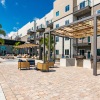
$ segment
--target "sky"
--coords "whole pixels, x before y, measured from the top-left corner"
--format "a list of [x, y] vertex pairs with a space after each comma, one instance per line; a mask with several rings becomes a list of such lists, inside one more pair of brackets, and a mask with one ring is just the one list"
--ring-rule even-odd
[[13, 31], [17, 31], [15, 30], [19, 29], [23, 26], [30, 21], [30, 22], [34, 20], [36, 18], [42, 18], [44, 16], [53, 9], [53, 2], [56, 0], [0, 0], [0, 25], [1, 23], [4, 30], [5, 30], [7, 34], [8, 34]]

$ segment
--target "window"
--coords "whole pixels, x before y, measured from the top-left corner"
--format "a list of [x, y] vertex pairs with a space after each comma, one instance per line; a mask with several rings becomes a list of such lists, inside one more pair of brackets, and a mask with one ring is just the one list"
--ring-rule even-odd
[[69, 55], [69, 49], [65, 49], [65, 55]]
[[67, 37], [65, 37], [65, 40], [69, 40], [69, 38]]
[[100, 10], [97, 10], [96, 14], [100, 14]]
[[69, 20], [66, 20], [65, 23], [65, 25], [68, 25], [69, 24]]
[[68, 4], [65, 8], [65, 12], [69, 11], [70, 7]]
[[57, 11], [56, 14], [56, 16], [59, 16], [59, 11]]
[[56, 24], [56, 28], [59, 28], [59, 24]]
[[100, 56], [100, 49], [97, 49], [97, 55]]
[[90, 37], [88, 37], [88, 42], [90, 42]]
[[84, 1], [80, 3], [80, 9], [83, 9], [85, 6], [85, 1]]
[[46, 21], [46, 25], [50, 24], [49, 23], [49, 21]]
[[59, 55], [59, 50], [56, 50], [56, 55]]
[[59, 37], [57, 35], [56, 40], [56, 42], [59, 42]]

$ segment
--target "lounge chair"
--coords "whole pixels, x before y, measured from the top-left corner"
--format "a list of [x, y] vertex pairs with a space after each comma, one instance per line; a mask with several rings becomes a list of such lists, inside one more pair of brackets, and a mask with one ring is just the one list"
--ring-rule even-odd
[[49, 64], [47, 63], [39, 63], [38, 61], [37, 66], [37, 70], [45, 71], [49, 71]]

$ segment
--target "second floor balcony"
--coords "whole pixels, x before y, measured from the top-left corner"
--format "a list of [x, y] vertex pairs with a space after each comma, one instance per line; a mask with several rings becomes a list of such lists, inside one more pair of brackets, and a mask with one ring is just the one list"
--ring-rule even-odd
[[81, 3], [73, 8], [73, 12], [74, 16], [80, 16], [85, 14], [91, 12], [91, 1], [89, 0], [88, 0], [81, 2]]
[[36, 32], [32, 29], [29, 29], [27, 32], [27, 34], [31, 34], [30, 35]]
[[21, 40], [21, 38], [18, 34], [15, 38], [15, 40]]
[[47, 22], [46, 20], [47, 27], [53, 28], [53, 24], [52, 20], [48, 20]]
[[36, 36], [36, 40], [39, 40], [44, 37], [42, 36]]
[[29, 36], [27, 39], [28, 42], [34, 41], [34, 36]]
[[40, 32], [44, 32], [45, 31], [45, 27], [42, 23], [41, 25], [37, 26], [37, 30], [35, 31]]
[[73, 41], [73, 46], [84, 47], [85, 46], [86, 47], [91, 46], [91, 38], [89, 36], [88, 38], [84, 38], [78, 39], [78, 41], [77, 43], [75, 38]]

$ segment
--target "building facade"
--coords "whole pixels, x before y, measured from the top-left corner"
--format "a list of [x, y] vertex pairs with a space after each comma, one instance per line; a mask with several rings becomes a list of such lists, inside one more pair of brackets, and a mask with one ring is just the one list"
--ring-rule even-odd
[[[40, 39], [43, 37], [43, 33], [46, 31], [57, 28], [64, 25], [67, 25], [75, 21], [80, 20], [87, 17], [92, 16], [92, 15], [100, 13], [100, 1], [98, 0], [63, 0], [63, 3], [62, 0], [55, 0], [53, 4], [53, 10], [52, 10], [42, 18], [32, 22], [27, 23], [27, 24], [20, 29], [18, 30], [17, 35], [18, 33], [17, 38], [23, 40], [21, 41], [29, 42], [37, 44], [39, 44]], [[78, 55], [82, 55], [86, 57], [88, 59], [90, 58], [93, 52], [92, 47], [93, 49], [92, 43], [93, 45], [93, 38], [91, 37], [84, 38], [78, 39], [71, 39], [67, 37], [62, 37], [56, 36], [55, 38], [56, 46], [55, 55], [56, 53], [56, 58], [65, 57], [72, 57], [76, 55], [77, 54], [76, 50], [78, 49]], [[41, 46], [40, 49], [38, 48], [37, 52], [36, 49], [33, 51], [36, 51], [36, 54], [42, 54], [43, 50], [43, 46]], [[98, 52], [99, 54], [100, 48], [99, 44], [100, 40], [98, 35], [98, 42], [97, 49], [98, 47]]]

